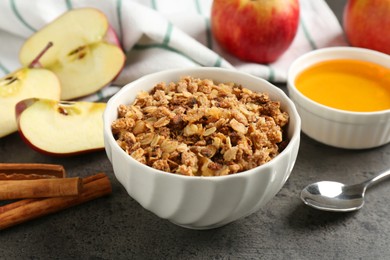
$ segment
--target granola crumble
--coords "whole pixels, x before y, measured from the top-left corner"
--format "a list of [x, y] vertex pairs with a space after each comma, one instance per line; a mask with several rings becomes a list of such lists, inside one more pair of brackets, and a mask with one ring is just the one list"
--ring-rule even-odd
[[257, 93], [234, 83], [216, 83], [209, 79], [200, 79], [187, 76], [182, 78], [176, 83], [172, 82], [168, 84], [164, 82], [155, 85], [151, 92], [140, 92], [134, 102], [128, 105], [121, 104], [118, 108], [118, 118], [112, 124], [112, 132], [121, 148], [135, 159], [147, 165], [166, 172], [192, 176], [218, 176], [241, 172], [261, 165], [269, 161], [279, 154], [288, 142], [282, 131], [289, 121], [289, 115], [281, 110], [279, 101], [271, 101], [267, 93]]

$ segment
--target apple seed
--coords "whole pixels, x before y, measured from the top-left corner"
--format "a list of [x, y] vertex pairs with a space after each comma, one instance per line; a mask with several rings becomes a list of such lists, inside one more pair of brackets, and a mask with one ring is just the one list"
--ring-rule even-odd
[[68, 56], [69, 56], [74, 59], [81, 59], [85, 57], [87, 53], [87, 47], [85, 46], [81, 46], [75, 49], [70, 52], [69, 52]]
[[66, 116], [70, 115], [74, 115], [79, 114], [81, 113], [80, 109], [75, 105], [75, 102], [69, 101], [61, 101], [57, 103], [58, 107], [58, 112]]
[[68, 113], [66, 109], [60, 106], [58, 107], [58, 111], [61, 115], [62, 114], [66, 116], [68, 115]]
[[0, 85], [5, 86], [9, 85], [18, 80], [18, 78], [17, 77], [9, 76], [5, 78], [4, 81], [0, 82], [3, 83]]
[[5, 97], [10, 95], [11, 94], [15, 93], [20, 86], [20, 79], [17, 77], [13, 75], [11, 75], [1, 79], [0, 80], [0, 97]]

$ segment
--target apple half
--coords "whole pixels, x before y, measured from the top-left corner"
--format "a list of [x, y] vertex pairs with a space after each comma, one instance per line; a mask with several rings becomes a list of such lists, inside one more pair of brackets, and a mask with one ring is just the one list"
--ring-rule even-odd
[[122, 50], [115, 32], [110, 26], [106, 16], [99, 10], [92, 8], [81, 8], [68, 11], [35, 33], [27, 39], [21, 48], [19, 55], [20, 62], [25, 65], [31, 62], [46, 42], [53, 42], [53, 46], [40, 60], [40, 65], [44, 68], [51, 70], [58, 76], [62, 87], [61, 100], [70, 100], [85, 96], [93, 93], [107, 85], [119, 74], [123, 67], [125, 62], [125, 55]]
[[19, 133], [24, 141], [35, 150], [44, 154], [56, 156], [70, 156], [104, 149], [103, 126], [103, 122], [102, 115], [107, 103], [88, 102], [78, 101], [80, 102], [60, 101], [46, 99], [30, 98], [18, 102], [15, 108], [16, 115]]
[[24, 67], [13, 72], [0, 79], [0, 137], [2, 137], [17, 131], [17, 123], [15, 117], [15, 105], [20, 101], [28, 98], [37, 97], [59, 100], [61, 91], [60, 83], [56, 75], [50, 71], [45, 69], [37, 68]]

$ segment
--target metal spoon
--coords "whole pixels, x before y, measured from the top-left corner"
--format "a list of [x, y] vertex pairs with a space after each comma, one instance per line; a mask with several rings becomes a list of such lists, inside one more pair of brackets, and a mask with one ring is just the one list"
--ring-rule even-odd
[[301, 200], [307, 205], [320, 210], [339, 212], [347, 212], [360, 209], [364, 204], [364, 198], [365, 192], [368, 187], [381, 181], [390, 176], [390, 169], [389, 169], [370, 179], [358, 184], [350, 185], [345, 185], [341, 183], [328, 181], [323, 181], [311, 184], [304, 188], [301, 193]]

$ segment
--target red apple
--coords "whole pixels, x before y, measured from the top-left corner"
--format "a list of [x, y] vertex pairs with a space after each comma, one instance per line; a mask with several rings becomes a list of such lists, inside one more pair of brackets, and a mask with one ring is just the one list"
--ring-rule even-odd
[[243, 60], [251, 61], [259, 63], [269, 63], [278, 59], [288, 48], [292, 42], [296, 34], [298, 26], [300, 9], [299, 0], [254, 0], [250, 1], [246, 0], [214, 0], [211, 12], [211, 26], [214, 37], [221, 47], [225, 49], [230, 53]]
[[347, 4], [345, 5], [343, 19], [343, 26], [350, 45], [357, 47], [367, 48], [383, 52], [383, 53], [390, 54], [390, 0], [348, 0]]

